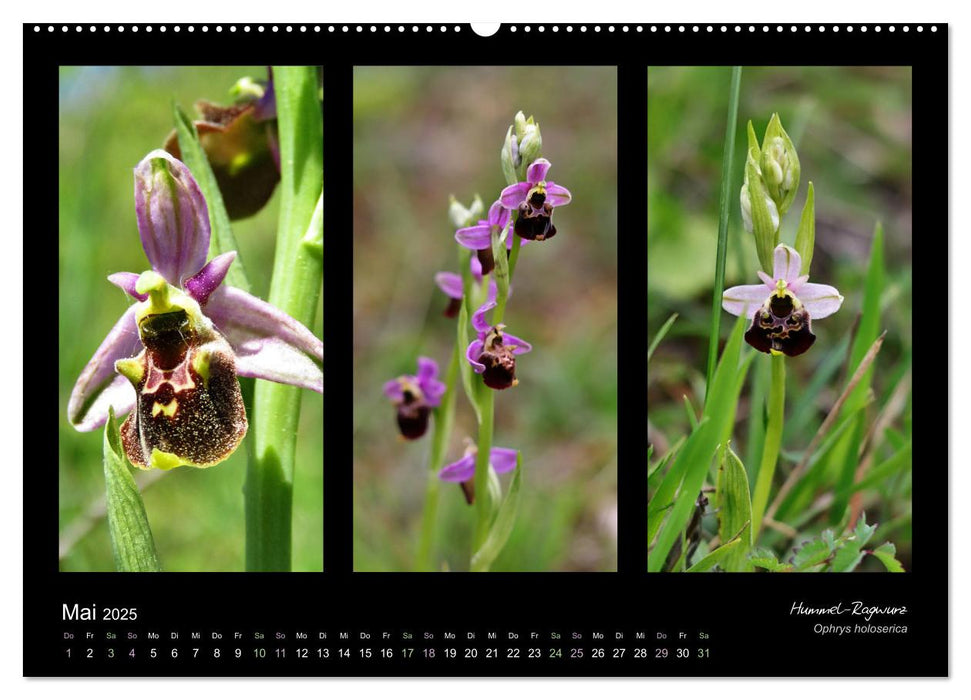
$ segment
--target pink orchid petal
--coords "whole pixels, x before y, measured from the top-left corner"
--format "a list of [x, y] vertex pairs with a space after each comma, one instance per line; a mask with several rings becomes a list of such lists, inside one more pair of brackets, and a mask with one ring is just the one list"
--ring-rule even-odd
[[455, 234], [455, 240], [463, 246], [472, 250], [482, 250], [491, 247], [491, 232], [488, 224], [484, 224], [458, 229]]
[[148, 154], [134, 169], [134, 191], [138, 226], [144, 251], [153, 269], [173, 285], [180, 286], [184, 279], [200, 270], [205, 264], [210, 242], [210, 230], [207, 204], [193, 176], [184, 164], [160, 148]]
[[470, 257], [470, 269], [473, 277], [477, 282], [481, 282], [483, 277], [481, 260], [480, 262], [477, 256], [474, 255]]
[[468, 345], [466, 352], [466, 358], [477, 374], [482, 374], [485, 370], [485, 365], [478, 362], [478, 359], [481, 355], [484, 348], [484, 343], [480, 340], [474, 340]]
[[[440, 272], [435, 275], [435, 281], [438, 287], [449, 297], [455, 299], [463, 299], [463, 283], [462, 278], [458, 274], [447, 272]], [[477, 259], [474, 255], [471, 259]]]
[[490, 450], [490, 462], [497, 474], [505, 473], [513, 470], [517, 467], [518, 451], [514, 449], [497, 447]]
[[133, 357], [142, 350], [135, 320], [136, 305], [131, 305], [113, 327], [82, 371], [72, 391], [68, 405], [68, 418], [77, 430], [84, 432], [96, 429], [106, 423], [109, 406], [114, 406], [116, 415], [123, 415], [132, 409], [135, 399], [135, 393], [129, 382], [115, 373], [114, 364], [116, 360]]
[[472, 324], [476, 331], [482, 333], [488, 331], [492, 326], [485, 321], [485, 314], [496, 306], [496, 300], [489, 300], [480, 307], [473, 315], [472, 320]]
[[221, 285], [211, 296], [203, 311], [212, 320], [234, 348], [239, 344], [250, 340], [264, 338], [277, 338], [314, 358], [318, 362], [323, 362], [323, 342], [301, 323], [272, 305], [248, 293], [233, 287]]
[[528, 167], [526, 175], [528, 184], [532, 186], [538, 183], [546, 180], [547, 173], [551, 166], [550, 162], [544, 158], [539, 158]]
[[404, 398], [401, 383], [396, 379], [390, 380], [384, 384], [383, 392], [386, 397], [396, 402], [401, 402]]
[[237, 255], [236, 251], [230, 251], [214, 258], [198, 272], [186, 280], [183, 286], [190, 296], [202, 305], [206, 304], [210, 296], [219, 286], [223, 281]]
[[489, 210], [486, 222], [488, 226], [497, 226], [500, 228], [504, 228], [508, 222], [511, 215], [508, 209], [504, 207], [501, 200], [498, 200], [491, 205]]
[[773, 275], [775, 280], [783, 279], [788, 283], [795, 281], [799, 276], [802, 264], [800, 255], [792, 248], [781, 244], [774, 249], [774, 256]]
[[500, 195], [500, 201], [503, 207], [510, 209], [517, 209], [521, 203], [525, 200], [527, 194], [531, 188], [529, 182], [521, 182], [509, 186], [503, 189]]
[[446, 465], [439, 473], [439, 478], [444, 481], [449, 482], [464, 482], [474, 477], [475, 469], [475, 455], [467, 455], [457, 461]]
[[761, 270], [757, 272], [759, 277], [767, 287], [770, 293], [775, 291], [776, 288], [775, 281], [771, 276]]
[[439, 369], [436, 361], [428, 357], [420, 356], [417, 361], [418, 367], [418, 371], [417, 378], [419, 383], [428, 381], [436, 377]]
[[295, 386], [323, 393], [323, 371], [308, 355], [277, 338], [268, 338], [252, 338], [234, 346], [236, 357], [236, 371], [239, 376], [257, 378]]
[[836, 312], [841, 306], [844, 299], [834, 287], [827, 285], [811, 283], [805, 283], [799, 290], [798, 299], [804, 305], [812, 320], [824, 318]]
[[562, 206], [570, 203], [572, 199], [571, 193], [564, 187], [556, 184], [552, 182], [548, 182], [546, 186], [546, 201], [554, 207]]
[[136, 289], [136, 285], [140, 275], [128, 272], [118, 272], [108, 276], [108, 281], [120, 288], [132, 297], [140, 301], [144, 301], [148, 298], [148, 294], [139, 294]]
[[752, 317], [757, 309], [764, 304], [769, 295], [764, 285], [742, 285], [729, 288], [723, 294], [722, 307], [728, 312], [736, 316]]
[[518, 337], [503, 331], [503, 345], [509, 347], [513, 347], [513, 355], [519, 355], [530, 352], [532, 348], [531, 344]]
[[798, 295], [799, 291], [807, 281], [809, 278], [809, 274], [805, 275], [802, 275], [788, 283], [788, 289], [794, 294]]

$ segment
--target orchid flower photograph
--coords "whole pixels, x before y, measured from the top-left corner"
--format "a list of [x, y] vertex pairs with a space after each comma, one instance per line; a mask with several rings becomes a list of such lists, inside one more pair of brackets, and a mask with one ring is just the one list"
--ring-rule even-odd
[[60, 569], [67, 571], [318, 571], [322, 569], [322, 428], [323, 358], [321, 298], [323, 249], [321, 81], [318, 67], [260, 67], [195, 68], [71, 67], [60, 71], [59, 374], [63, 421], [60, 433]]
[[617, 81], [614, 67], [357, 67], [354, 72], [354, 378], [354, 567], [356, 571], [615, 571], [617, 566]]
[[664, 67], [648, 69], [648, 572], [902, 572], [912, 570], [912, 164], [911, 69], [906, 67]]

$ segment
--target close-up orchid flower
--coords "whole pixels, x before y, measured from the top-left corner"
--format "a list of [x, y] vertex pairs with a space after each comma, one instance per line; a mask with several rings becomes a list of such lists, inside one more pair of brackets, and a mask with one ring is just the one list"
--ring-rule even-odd
[[518, 212], [514, 229], [516, 234], [524, 240], [542, 241], [553, 237], [557, 231], [552, 222], [553, 208], [569, 204], [573, 196], [565, 187], [545, 179], [552, 164], [544, 158], [538, 158], [527, 169], [525, 182], [519, 182], [508, 186], [501, 191], [500, 200], [502, 207]]
[[[73, 292], [59, 297], [60, 386], [67, 419], [61, 426], [59, 478], [62, 570], [173, 571], [318, 571], [322, 569], [323, 344], [314, 324], [320, 323], [323, 265], [323, 138], [320, 67], [289, 65], [269, 68], [267, 83], [240, 76], [264, 70], [259, 67], [75, 67], [60, 74], [62, 99], [59, 124], [71, 137], [60, 140], [60, 284]], [[217, 95], [233, 84], [231, 107], [196, 102], [203, 119], [192, 121], [181, 107], [182, 100]], [[171, 130], [164, 149], [148, 151], [143, 144], [161, 142]], [[92, 102], [90, 84], [105, 87]]]
[[795, 250], [781, 243], [774, 251], [774, 268], [771, 276], [761, 271], [757, 272], [764, 284], [731, 287], [723, 293], [722, 307], [731, 314], [753, 319], [744, 337], [749, 344], [764, 353], [781, 352], [790, 356], [800, 355], [812, 345], [816, 338], [811, 329], [811, 321], [833, 315], [840, 307], [844, 299], [835, 288], [828, 285], [808, 283], [809, 275], [799, 275], [803, 260]]
[[[322, 342], [300, 322], [247, 292], [221, 284], [237, 254], [231, 251], [206, 262], [211, 235], [207, 205], [193, 176], [185, 165], [164, 151], [156, 150], [144, 158], [134, 170], [136, 214], [141, 242], [154, 274], [122, 272], [109, 276], [109, 280], [138, 301], [126, 311], [105, 338], [77, 380], [68, 405], [68, 417], [78, 431], [91, 431], [105, 424], [110, 406], [119, 417], [131, 411], [139, 400], [139, 432], [148, 455], [128, 448], [128, 456], [137, 466], [169, 468], [180, 465], [207, 466], [184, 453], [152, 460], [153, 440], [147, 438], [148, 423], [181, 420], [183, 414], [151, 414], [156, 403], [144, 404], [132, 383], [133, 378], [150, 379], [152, 366], [163, 372], [159, 380], [178, 394], [180, 385], [171, 378], [180, 374], [198, 377], [183, 382], [197, 386], [202, 364], [191, 365], [194, 353], [186, 354], [192, 343], [200, 345], [207, 341], [186, 339], [186, 331], [173, 330], [181, 345], [164, 353], [152, 347], [155, 326], [166, 322], [165, 314], [176, 314], [194, 335], [203, 331], [211, 339], [225, 338], [231, 351], [219, 349], [220, 367], [239, 376], [261, 378], [323, 392]], [[238, 440], [220, 456], [225, 459], [238, 444]], [[144, 394], [147, 390], [142, 381], [139, 390]], [[131, 359], [137, 354], [138, 370]], [[162, 454], [174, 454], [163, 448]], [[130, 440], [125, 447], [137, 444]]]
[[505, 324], [490, 325], [485, 319], [485, 314], [497, 306], [497, 302], [491, 299], [481, 306], [473, 315], [471, 323], [477, 334], [477, 338], [470, 343], [466, 351], [466, 359], [476, 373], [482, 375], [485, 385], [493, 389], [500, 390], [517, 385], [516, 372], [516, 356], [530, 352], [533, 348], [528, 342], [505, 331]]

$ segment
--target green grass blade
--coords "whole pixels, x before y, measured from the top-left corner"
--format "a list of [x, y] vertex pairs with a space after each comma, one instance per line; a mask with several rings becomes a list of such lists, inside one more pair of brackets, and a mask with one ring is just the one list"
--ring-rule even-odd
[[720, 195], [719, 200], [719, 220], [716, 259], [716, 268], [713, 292], [712, 313], [706, 376], [706, 403], [715, 371], [720, 337], [720, 326], [722, 294], [724, 290], [725, 264], [727, 249], [727, 237], [731, 203], [738, 200], [732, 194], [731, 189], [737, 118], [740, 92], [741, 66], [732, 66], [725, 141], [723, 152]]
[[116, 569], [125, 572], [153, 572], [161, 570], [154, 541], [143, 502], [127, 464], [127, 460], [123, 451], [118, 427], [115, 421], [113, 409], [109, 407], [109, 415], [104, 434], [104, 469], [108, 526]]
[[507, 494], [503, 502], [484, 542], [472, 557], [471, 570], [478, 572], [488, 570], [510, 537], [514, 526], [521, 498], [522, 466], [521, 452], [517, 457], [517, 465]]
[[660, 329], [648, 348], [647, 359], [649, 364], [657, 347], [666, 335], [678, 317], [678, 313], [673, 313], [665, 322]]
[[183, 161], [194, 176], [207, 203], [211, 228], [210, 251], [210, 258], [229, 251], [237, 251], [237, 257], [226, 275], [226, 283], [245, 291], [250, 291], [250, 286], [236, 240], [232, 232], [231, 224], [216, 179], [206, 155], [199, 141], [198, 134], [192, 121], [177, 105], [173, 105], [175, 126]]

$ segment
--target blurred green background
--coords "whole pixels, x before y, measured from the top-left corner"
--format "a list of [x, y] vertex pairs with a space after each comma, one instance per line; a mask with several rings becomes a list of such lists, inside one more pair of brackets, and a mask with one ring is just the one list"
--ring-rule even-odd
[[[742, 227], [739, 200], [746, 150], [746, 122], [751, 119], [760, 141], [772, 112], [777, 112], [798, 149], [802, 172], [799, 194], [783, 221], [781, 241], [792, 246], [810, 180], [815, 186], [816, 238], [810, 281], [835, 285], [846, 299], [838, 314], [813, 324], [817, 344], [804, 355], [788, 362], [787, 417], [778, 477], [788, 473], [846, 383], [842, 361], [861, 308], [865, 274], [876, 222], [883, 222], [885, 236], [886, 290], [881, 301], [883, 326], [889, 333], [875, 364], [873, 416], [885, 409], [894, 390], [901, 390], [900, 403], [887, 413], [889, 428], [909, 437], [911, 430], [910, 356], [912, 347], [911, 70], [907, 67], [745, 67], [743, 71], [730, 199], [731, 215], [727, 256], [726, 286], [757, 283], [758, 262], [752, 238]], [[650, 67], [648, 73], [648, 338], [652, 339], [673, 311], [681, 315], [653, 357], [649, 370], [649, 438], [657, 458], [680, 436], [689, 432], [683, 397], [687, 395], [699, 410], [704, 401], [704, 384], [718, 228], [718, 207], [730, 74], [729, 67]], [[865, 494], [867, 521], [882, 523], [872, 542], [893, 539], [905, 568], [910, 569], [911, 525], [910, 470], [905, 477]], [[747, 448], [745, 428], [750, 411], [747, 385], [738, 409], [733, 448], [744, 457]], [[826, 380], [808, 410], [794, 415], [793, 408], [799, 397], [822, 379]], [[727, 337], [733, 317], [722, 313], [721, 338]]]
[[[66, 418], [67, 401], [78, 374], [131, 300], [104, 278], [115, 271], [143, 272], [149, 266], [140, 245], [134, 207], [132, 169], [150, 151], [161, 146], [172, 127], [172, 101], [195, 118], [194, 102], [199, 99], [230, 104], [229, 88], [242, 76], [266, 79], [264, 67], [62, 67], [59, 85], [59, 407], [59, 475], [60, 569], [72, 571], [114, 571], [107, 526], [103, 516], [102, 430], [78, 434]], [[245, 449], [240, 449], [228, 460], [210, 469], [179, 468], [170, 472], [136, 473], [164, 571], [241, 571], [244, 567], [244, 519], [242, 490], [245, 473]], [[293, 569], [300, 572], [322, 570], [322, 399], [316, 393], [304, 392], [296, 465], [293, 516]], [[279, 205], [277, 193], [267, 206], [253, 218], [234, 222], [233, 227], [255, 294], [266, 299], [271, 273]], [[319, 308], [313, 331], [321, 335], [321, 312]]]
[[[557, 237], [522, 249], [505, 320], [511, 332], [533, 343], [533, 350], [516, 363], [520, 385], [497, 394], [495, 445], [521, 449], [524, 472], [523, 496], [512, 537], [492, 568], [501, 571], [608, 571], [616, 569], [617, 454], [616, 449], [616, 243], [616, 73], [614, 68], [540, 67], [378, 67], [354, 69], [354, 546], [356, 571], [399, 571], [413, 568], [428, 467], [431, 430], [418, 442], [398, 439], [394, 409], [380, 391], [386, 380], [415, 372], [419, 354], [435, 358], [444, 374], [453, 346], [456, 322], [441, 316], [447, 300], [432, 281], [436, 271], [457, 271], [457, 248], [447, 214], [450, 193], [467, 205], [478, 192], [488, 209], [504, 185], [498, 153], [517, 109], [535, 117], [542, 129], [544, 156], [553, 163], [548, 178], [571, 189], [573, 203], [556, 211]], [[467, 570], [474, 511], [465, 502], [457, 484], [442, 484], [435, 556], [436, 568]], [[464, 438], [476, 436], [474, 414], [460, 388], [454, 430], [446, 462], [461, 458]]]

